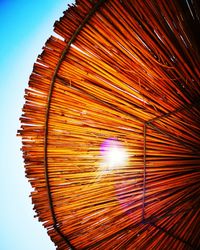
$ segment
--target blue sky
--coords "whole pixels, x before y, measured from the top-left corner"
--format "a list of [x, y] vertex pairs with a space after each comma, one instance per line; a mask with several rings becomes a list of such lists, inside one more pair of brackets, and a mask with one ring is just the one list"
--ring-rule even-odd
[[47, 235], [46, 231], [38, 220], [33, 218], [34, 214], [29, 196], [31, 188], [25, 176], [21, 151], [20, 152], [21, 142], [20, 138], [16, 137], [16, 132], [20, 126], [19, 119], [24, 101], [24, 90], [28, 85], [28, 80], [32, 70], [33, 65], [45, 42], [52, 33], [54, 21], [58, 19], [62, 16], [62, 12], [67, 9], [67, 5], [74, 1], [60, 0], [0, 0], [0, 21], [1, 25], [0, 32], [0, 115], [1, 119], [0, 126], [1, 131], [0, 148], [0, 172], [1, 176], [0, 189], [0, 222], [0, 249], [3, 250], [52, 250], [56, 248]]

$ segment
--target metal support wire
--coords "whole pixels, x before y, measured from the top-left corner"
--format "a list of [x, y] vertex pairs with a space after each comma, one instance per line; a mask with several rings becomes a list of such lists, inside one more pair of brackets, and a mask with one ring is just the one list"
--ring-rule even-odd
[[[142, 223], [150, 225], [156, 228], [160, 231], [162, 231], [171, 237], [182, 242], [192, 249], [196, 249], [191, 243], [175, 235], [171, 232], [155, 224], [152, 219], [145, 219], [145, 203], [146, 183], [146, 149], [147, 145], [146, 140], [146, 131], [148, 126], [157, 131], [160, 133], [164, 134], [170, 138], [178, 142], [187, 148], [189, 148], [196, 152], [196, 149], [185, 143], [184, 143], [175, 136], [172, 135], [158, 128], [154, 125], [153, 126], [152, 122], [168, 117], [184, 110], [189, 110], [194, 107], [199, 105], [200, 104], [200, 100], [189, 105], [185, 105], [175, 110], [168, 113], [152, 119], [144, 123], [143, 131], [144, 143], [143, 154], [144, 152], [143, 158], [143, 162], [144, 166], [143, 171], [143, 187], [142, 206]], [[181, 212], [188, 212], [194, 209], [192, 208]], [[172, 216], [176, 214], [169, 214], [165, 216]], [[163, 218], [163, 215], [162, 217], [159, 218]]]
[[196, 106], [200, 105], [200, 100], [198, 100], [193, 103], [188, 105], [184, 105], [170, 112], [160, 116], [154, 118], [146, 122], [146, 126], [150, 126], [153, 129], [158, 131], [158, 132], [163, 134], [172, 139], [176, 141], [182, 145], [186, 148], [192, 150], [192, 152], [196, 153], [200, 152], [198, 151], [200, 150], [192, 146], [188, 143], [184, 142], [178, 138], [178, 137], [171, 134], [165, 131], [164, 131], [156, 126], [152, 124], [152, 122], [160, 120], [175, 114], [184, 110], [189, 110]]
[[148, 224], [154, 227], [160, 231], [164, 232], [164, 233], [173, 238], [183, 243], [187, 246], [191, 248], [192, 250], [196, 250], [198, 249], [194, 247], [191, 243], [186, 240], [183, 239], [176, 235], [172, 232], [171, 232], [168, 230], [167, 230], [160, 226], [155, 224], [154, 222], [145, 222]]
[[53, 221], [53, 226], [55, 230], [61, 237], [71, 249], [75, 249], [75, 248], [71, 243], [67, 237], [61, 232], [58, 226], [58, 222], [56, 216], [53, 204], [53, 200], [51, 192], [50, 180], [49, 180], [48, 159], [47, 155], [48, 153], [48, 136], [49, 124], [49, 120], [51, 101], [54, 86], [58, 71], [65, 57], [69, 50], [71, 45], [76, 39], [80, 32], [83, 28], [88, 22], [94, 14], [100, 7], [103, 3], [107, 1], [108, 0], [99, 0], [94, 6], [86, 16], [83, 21], [75, 31], [71, 38], [64, 49], [58, 62], [54, 71], [51, 82], [48, 96], [47, 101], [47, 105], [45, 117], [44, 136], [44, 159], [45, 177], [47, 189], [49, 205], [50, 210]]
[[177, 137], [178, 136], [171, 135], [171, 134], [167, 132], [162, 130], [156, 126], [150, 123], [147, 125], [149, 126], [153, 129], [157, 131], [162, 134], [166, 135], [169, 138], [176, 141], [180, 144], [186, 148], [191, 150], [191, 151], [195, 153], [198, 152], [198, 149], [193, 147], [189, 144], [184, 142]]
[[200, 105], [200, 100], [197, 100], [197, 101], [191, 104], [185, 105], [182, 106], [172, 111], [167, 113], [160, 116], [154, 117], [156, 118], [151, 119], [146, 122], [147, 125], [155, 121], [160, 120], [164, 118], [168, 117], [172, 115], [182, 111], [185, 110], [189, 110], [194, 107]]

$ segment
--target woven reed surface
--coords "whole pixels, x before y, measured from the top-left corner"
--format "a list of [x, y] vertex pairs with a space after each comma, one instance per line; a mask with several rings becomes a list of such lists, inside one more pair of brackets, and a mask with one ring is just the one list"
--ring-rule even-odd
[[[25, 100], [19, 133], [22, 137], [22, 150], [24, 155], [26, 175], [34, 190], [31, 195], [37, 216], [47, 230], [50, 237], [58, 249], [193, 249], [200, 249], [200, 155], [200, 116], [199, 103], [200, 91], [199, 42], [198, 38], [200, 14], [198, 1], [123, 0], [119, 1], [112, 0], [100, 1], [79, 0], [65, 12], [63, 17], [55, 23], [55, 32], [63, 38], [50, 37], [36, 63], [30, 77], [29, 86], [25, 91]], [[102, 164], [101, 145], [109, 138], [115, 138], [128, 151], [128, 160], [126, 164], [110, 171]]]

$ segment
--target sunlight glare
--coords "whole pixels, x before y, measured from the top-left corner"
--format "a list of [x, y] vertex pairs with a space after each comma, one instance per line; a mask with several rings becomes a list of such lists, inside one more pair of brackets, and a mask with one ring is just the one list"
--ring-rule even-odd
[[121, 167], [125, 165], [127, 160], [127, 153], [125, 149], [120, 143], [120, 142], [115, 139], [111, 139], [113, 138], [105, 140], [101, 147], [101, 153], [103, 157], [104, 165], [106, 166], [107, 170], [112, 170]]

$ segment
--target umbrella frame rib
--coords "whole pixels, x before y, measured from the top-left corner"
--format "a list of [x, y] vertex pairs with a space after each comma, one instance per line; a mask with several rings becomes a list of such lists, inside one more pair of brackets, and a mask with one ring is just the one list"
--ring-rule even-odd
[[195, 149], [197, 148], [192, 147], [189, 145], [185, 143], [184, 143], [175, 136], [173, 136], [165, 131], [162, 130], [158, 128], [154, 125], [153, 126], [152, 122], [157, 121], [170, 116], [177, 113], [178, 112], [180, 112], [184, 110], [188, 110], [188, 111], [192, 108], [196, 106], [200, 105], [200, 101], [199, 100], [189, 105], [185, 105], [176, 109], [175, 110], [160, 116], [154, 118], [144, 123], [144, 126], [149, 126], [153, 129], [163, 134], [176, 141], [185, 147], [190, 149], [191, 150], [195, 153], [198, 153], [199, 150]]
[[76, 39], [80, 32], [87, 23], [104, 2], [108, 1], [106, 0], [99, 0], [94, 6], [86, 16], [83, 21], [75, 31], [71, 38], [68, 42], [62, 53], [60, 58], [56, 66], [51, 82], [48, 96], [47, 101], [47, 107], [45, 117], [44, 139], [44, 162], [45, 174], [45, 178], [47, 189], [49, 205], [50, 210], [53, 221], [53, 227], [56, 231], [71, 249], [75, 249], [75, 248], [69, 240], [60, 230], [58, 226], [58, 222], [56, 216], [53, 204], [53, 199], [52, 199], [50, 183], [49, 179], [48, 162], [47, 152], [48, 150], [48, 132], [49, 118], [51, 102], [52, 95], [54, 86], [58, 71], [61, 65], [61, 64], [69, 50], [71, 45]]
[[[146, 183], [146, 159], [147, 149], [146, 134], [147, 128], [148, 126], [160, 133], [161, 133], [172, 139], [176, 141], [185, 147], [188, 148], [194, 152], [198, 151], [197, 150], [188, 146], [188, 145], [184, 143], [177, 138], [164, 131], [163, 131], [152, 124], [152, 122], [157, 121], [170, 116], [177, 113], [185, 110], [189, 110], [194, 107], [200, 105], [200, 100], [189, 105], [185, 105], [176, 109], [175, 110], [160, 116], [154, 118], [146, 122], [144, 122], [143, 127], [144, 144], [143, 153], [144, 153], [143, 160], [144, 165], [143, 168], [143, 183], [142, 202], [142, 222], [143, 224], [147, 224], [153, 226], [158, 229], [162, 231], [168, 235], [182, 242], [188, 246], [194, 249], [195, 249], [190, 242], [187, 241], [175, 235], [171, 232], [157, 225], [151, 220], [146, 219], [145, 216], [145, 203]], [[182, 211], [187, 213], [194, 209], [190, 209], [185, 210], [187, 211]]]
[[181, 238], [175, 235], [171, 232], [167, 230], [162, 227], [157, 225], [153, 222], [145, 222], [148, 224], [154, 227], [160, 231], [161, 231], [168, 235], [168, 236], [173, 237], [173, 238], [182, 242], [186, 245], [193, 249], [196, 249], [191, 243], [185, 240], [184, 240]]

